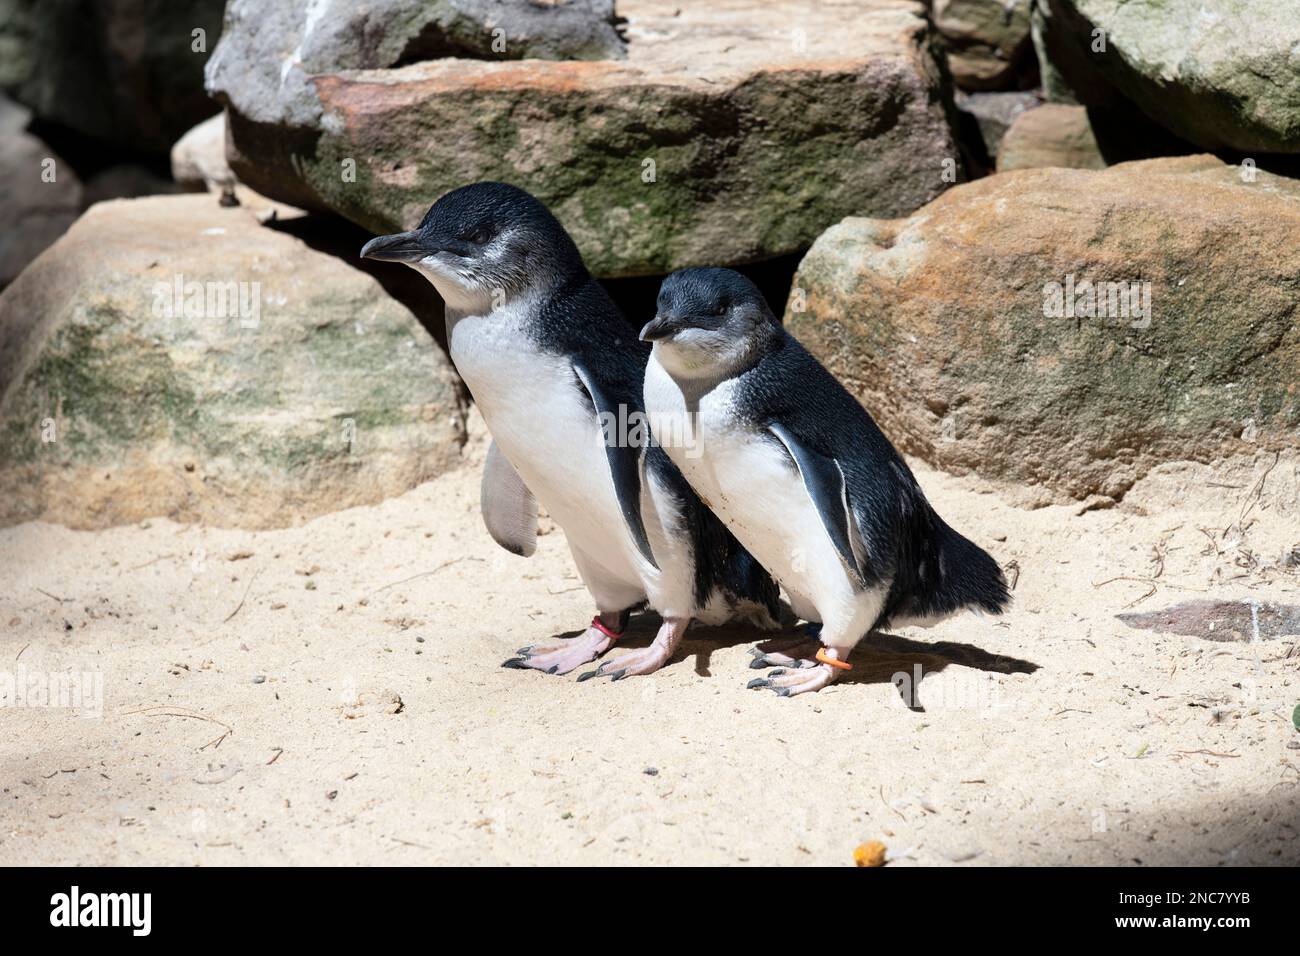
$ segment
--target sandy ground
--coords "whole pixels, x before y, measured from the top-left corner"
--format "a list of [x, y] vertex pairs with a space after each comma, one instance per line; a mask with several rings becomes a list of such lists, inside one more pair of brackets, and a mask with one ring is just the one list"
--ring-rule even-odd
[[[559, 532], [545, 534], [532, 560], [500, 551], [482, 530], [476, 503], [481, 426], [460, 470], [396, 499], [275, 532], [220, 530], [161, 521], [88, 534], [38, 522], [0, 531], [0, 670], [45, 687], [58, 674], [87, 675], [82, 709], [8, 697], [0, 711], [0, 864], [260, 864], [265, 863], [850, 864], [856, 844], [883, 840], [893, 865], [1063, 863], [1279, 864], [1300, 862], [1300, 756], [1290, 715], [1300, 697], [1298, 638], [1223, 643], [1129, 629], [1112, 615], [1204, 596], [1299, 602], [1300, 570], [1279, 559], [1300, 541], [1300, 463], [1284, 458], [1258, 486], [1273, 457], [1261, 454], [1231, 470], [1172, 465], [1134, 489], [1118, 508], [1080, 512], [1079, 506], [1020, 510], [993, 486], [915, 466], [928, 495], [950, 522], [1019, 570], [1015, 609], [1001, 621], [970, 616], [861, 644], [850, 680], [793, 700], [746, 688], [750, 648], [768, 636], [742, 628], [694, 629], [678, 657], [657, 675], [609, 683], [499, 668], [517, 647], [576, 632], [592, 614]], [[648, 643], [655, 620], [642, 616], [626, 645]], [[906, 707], [903, 693], [920, 673], [919, 709]]]

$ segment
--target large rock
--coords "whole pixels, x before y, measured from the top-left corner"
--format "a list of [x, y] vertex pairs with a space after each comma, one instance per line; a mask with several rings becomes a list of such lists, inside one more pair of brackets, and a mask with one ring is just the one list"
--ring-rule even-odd
[[[298, 75], [294, 47], [269, 28], [255, 36], [233, 16], [209, 71], [209, 86], [229, 107], [229, 156], [234, 174], [261, 192], [288, 202], [332, 209], [376, 232], [413, 227], [437, 196], [469, 181], [494, 178], [519, 184], [543, 198], [572, 232], [594, 272], [601, 275], [653, 274], [690, 264], [747, 261], [797, 251], [845, 214], [903, 215], [945, 189], [958, 155], [947, 125], [921, 7], [909, 0], [879, 0], [820, 7], [815, 14], [787, 3], [724, 2], [686, 6], [663, 0], [629, 0], [618, 9], [628, 18], [627, 59], [590, 62], [494, 61], [443, 57], [392, 69], [352, 71], [349, 64], [315, 60]], [[314, 48], [318, 28], [308, 29], [304, 48]]]
[[518, 0], [376, 0], [360, 6], [314, 3], [309, 0], [231, 0], [227, 8], [222, 41], [206, 69], [209, 88], [231, 103], [243, 117], [256, 122], [311, 126], [320, 121], [321, 105], [312, 87], [312, 76], [345, 70], [380, 69], [444, 57], [484, 58], [494, 60], [545, 59], [617, 59], [625, 56], [623, 40], [616, 31], [612, 0], [568, 0], [550, 5]]
[[0, 0], [0, 86], [33, 110], [37, 117], [128, 150], [163, 155], [181, 134], [218, 108], [204, 94], [203, 67], [220, 34], [224, 0], [58, 0]]
[[29, 111], [0, 94], [0, 288], [12, 281], [26, 265], [60, 236], [76, 218], [80, 211], [83, 187], [74, 171], [43, 141], [25, 130], [31, 117]]
[[1014, 89], [1032, 47], [1030, 36], [1030, 0], [933, 0], [932, 19], [947, 51], [947, 61], [955, 83], [962, 89], [976, 91]]
[[[1263, 4], [1252, 0], [1166, 0], [1160, 3], [1140, 3], [1127, 0], [1039, 0], [1035, 28], [1048, 93], [1055, 98], [1070, 96], [1089, 106], [1108, 106], [1121, 94], [1176, 135], [1203, 148], [1300, 154], [1300, 1], [1286, 0]], [[1104, 36], [1104, 49], [1095, 48]]]
[[1099, 148], [1086, 108], [1075, 105], [1049, 103], [1020, 114], [1014, 121], [1002, 140], [997, 162], [998, 171], [1045, 167], [1100, 169], [1107, 165]]
[[403, 492], [457, 462], [465, 428], [459, 388], [448, 362], [411, 312], [354, 264], [316, 250], [294, 235], [298, 220], [262, 227], [247, 208], [222, 208], [214, 196], [203, 194], [116, 201], [95, 205], [0, 296], [0, 523], [43, 517], [77, 527], [99, 527], [157, 515], [229, 526], [285, 526], [318, 514]]
[[[1126, 163], [1100, 171], [1042, 169], [1005, 173], [960, 186], [905, 220], [847, 219], [821, 236], [801, 263], [785, 318], [791, 329], [845, 381], [896, 443], [940, 467], [1036, 486], [1029, 498], [1119, 496], [1157, 463], [1174, 460], [1208, 461], [1262, 449], [1300, 446], [1300, 323], [1296, 322], [1296, 291], [1300, 283], [1300, 186], [1295, 182], [1202, 156]], [[1096, 294], [1101, 283], [1138, 283], [1127, 317], [1117, 288]]]
[[958, 90], [955, 96], [955, 104], [960, 114], [969, 115], [975, 122], [986, 160], [996, 161], [1005, 135], [1018, 117], [1028, 110], [1034, 109], [1043, 104], [1037, 92], [1027, 91], [979, 92], [969, 93]]

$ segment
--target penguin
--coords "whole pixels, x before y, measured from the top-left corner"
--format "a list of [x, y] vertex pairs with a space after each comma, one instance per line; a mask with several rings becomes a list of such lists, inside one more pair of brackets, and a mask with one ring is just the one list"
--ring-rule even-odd
[[789, 696], [820, 690], [851, 668], [848, 655], [871, 629], [935, 623], [964, 609], [998, 615], [1010, 604], [1002, 569], [988, 553], [955, 531], [932, 509], [908, 466], [863, 407], [775, 318], [756, 286], [732, 269], [694, 268], [673, 273], [661, 284], [655, 317], [644, 326], [639, 337], [654, 344], [643, 390], [655, 446], [663, 448], [706, 504], [783, 587], [795, 614], [808, 621], [819, 646], [814, 656], [762, 655], [750, 666], [778, 668], [748, 684]]
[[596, 614], [580, 637], [554, 646], [524, 646], [502, 666], [564, 674], [603, 655], [620, 637], [633, 610], [648, 604], [663, 620], [652, 645], [605, 661], [578, 679], [650, 674], [672, 658], [692, 618], [711, 625], [737, 618], [775, 628], [779, 593], [775, 583], [702, 504], [664, 451], [651, 446], [640, 393], [650, 349], [586, 268], [574, 241], [541, 201], [520, 188], [499, 182], [480, 182], [449, 191], [432, 205], [416, 230], [374, 238], [360, 251], [363, 257], [406, 264], [428, 278], [444, 300], [449, 354], [492, 433], [480, 491], [484, 523], [496, 542], [520, 556], [534, 553], [539, 502], [563, 530], [580, 576], [596, 605]]

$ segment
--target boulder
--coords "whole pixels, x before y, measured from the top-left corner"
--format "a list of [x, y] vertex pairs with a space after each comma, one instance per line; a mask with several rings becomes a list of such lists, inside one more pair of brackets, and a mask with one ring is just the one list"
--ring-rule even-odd
[[0, 288], [12, 281], [27, 264], [58, 238], [80, 213], [83, 187], [74, 171], [40, 139], [26, 131], [30, 112], [0, 94]]
[[256, 198], [245, 192], [245, 208], [224, 208], [209, 193], [110, 201], [92, 207], [0, 296], [0, 524], [41, 518], [87, 529], [161, 516], [220, 525], [258, 528], [291, 525], [322, 513], [399, 494], [457, 463], [465, 434], [460, 388], [447, 360], [412, 312], [356, 264], [318, 250], [302, 238], [305, 219], [278, 218], [262, 226], [247, 206]]
[[163, 0], [0, 0], [0, 87], [31, 108], [39, 119], [55, 123], [88, 137], [135, 152], [164, 155], [178, 136], [217, 109], [204, 93], [203, 67], [220, 34], [224, 0], [195, 0], [185, 3]]
[[1166, 0], [1160, 3], [1136, 3], [1125, 0], [1039, 0], [1035, 28], [1049, 96], [1070, 96], [1088, 106], [1109, 106], [1121, 95], [1177, 136], [1204, 149], [1275, 153], [1300, 153], [1300, 5], [1294, 0], [1260, 4], [1246, 0]]
[[951, 181], [958, 154], [947, 124], [926, 22], [911, 0], [874, 0], [821, 7], [815, 17], [790, 3], [727, 2], [686, 6], [662, 0], [629, 0], [618, 7], [628, 20], [626, 59], [589, 61], [493, 60], [445, 56], [366, 71], [297, 52], [330, 48], [311, 23], [299, 48], [263, 17], [257, 34], [239, 23], [240, 4], [232, 5], [226, 35], [208, 70], [209, 87], [228, 107], [230, 163], [236, 177], [266, 195], [300, 205], [331, 209], [377, 233], [411, 228], [440, 194], [471, 181], [493, 178], [519, 184], [544, 200], [571, 231], [593, 271], [602, 276], [656, 274], [689, 264], [751, 261], [802, 250], [825, 228], [849, 213], [901, 216], [934, 197]]
[[1032, 48], [1030, 33], [1030, 0], [933, 0], [932, 20], [947, 52], [947, 62], [954, 81], [959, 88], [972, 91], [1015, 89]]
[[173, 178], [180, 187], [188, 191], [208, 191], [221, 192], [231, 189], [236, 181], [225, 156], [226, 124], [224, 113], [219, 113], [194, 127], [180, 138], [171, 150], [171, 169]]
[[1048, 103], [1019, 115], [1012, 124], [1002, 141], [997, 163], [998, 172], [1026, 168], [1053, 167], [1100, 169], [1107, 165], [1098, 146], [1086, 108], [1075, 105]]
[[226, 107], [235, 136], [226, 143], [234, 173], [265, 194], [306, 208], [329, 209], [315, 191], [300, 181], [297, 158], [314, 152], [319, 129], [326, 120], [313, 78], [346, 70], [381, 69], [446, 57], [505, 59], [619, 59], [625, 56], [623, 38], [616, 32], [612, 0], [587, 0], [543, 6], [522, 0], [492, 3], [485, 0], [382, 0], [353, 10], [336, 9], [326, 18], [307, 0], [286, 0], [269, 9], [259, 0], [232, 0], [227, 9], [223, 38], [205, 72], [208, 92]]
[[785, 318], [791, 330], [841, 378], [901, 448], [949, 471], [971, 472], [1023, 486], [1026, 504], [1102, 495], [1117, 500], [1139, 478], [1164, 461], [1202, 461], [1300, 447], [1300, 336], [1295, 293], [1300, 278], [1300, 184], [1248, 167], [1229, 166], [1210, 155], [1124, 163], [1099, 171], [1051, 168], [1004, 173], [961, 185], [905, 220], [849, 218], [820, 236], [799, 267]]
[[1042, 101], [1038, 93], [1031, 91], [979, 92], [969, 93], [958, 90], [955, 96], [955, 104], [960, 113], [968, 115], [974, 119], [986, 159], [996, 161], [1000, 151], [1002, 141], [1015, 119], [1026, 111], [1040, 106]]

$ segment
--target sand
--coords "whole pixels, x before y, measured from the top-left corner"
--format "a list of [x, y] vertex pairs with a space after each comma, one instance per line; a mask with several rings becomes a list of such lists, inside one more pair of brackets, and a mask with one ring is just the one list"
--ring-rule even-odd
[[[87, 675], [82, 707], [44, 706], [33, 691], [0, 702], [0, 864], [852, 864], [853, 849], [867, 839], [885, 842], [890, 865], [1075, 864], [1293, 864], [1300, 861], [1300, 751], [1290, 715], [1300, 698], [1300, 638], [1222, 642], [1130, 629], [1113, 615], [1198, 598], [1299, 602], [1300, 570], [1284, 559], [1300, 540], [1300, 461], [1258, 453], [1221, 468], [1174, 464], [1138, 484], [1116, 508], [1016, 508], [1010, 489], [913, 465], [928, 495], [948, 521], [1018, 570], [1014, 609], [1001, 620], [968, 616], [863, 642], [849, 680], [791, 700], [748, 689], [750, 648], [770, 636], [741, 627], [692, 630], [679, 655], [658, 674], [611, 683], [500, 668], [516, 648], [578, 631], [593, 612], [558, 530], [548, 528], [531, 560], [504, 553], [483, 532], [476, 503], [484, 430], [477, 423], [462, 468], [380, 505], [328, 515], [298, 528], [256, 532], [180, 525], [164, 519], [92, 533], [35, 522], [0, 531], [0, 672], [45, 686], [59, 674]], [[625, 645], [642, 646], [654, 635], [654, 616], [639, 617]], [[916, 710], [903, 701], [916, 674], [923, 676]]]

